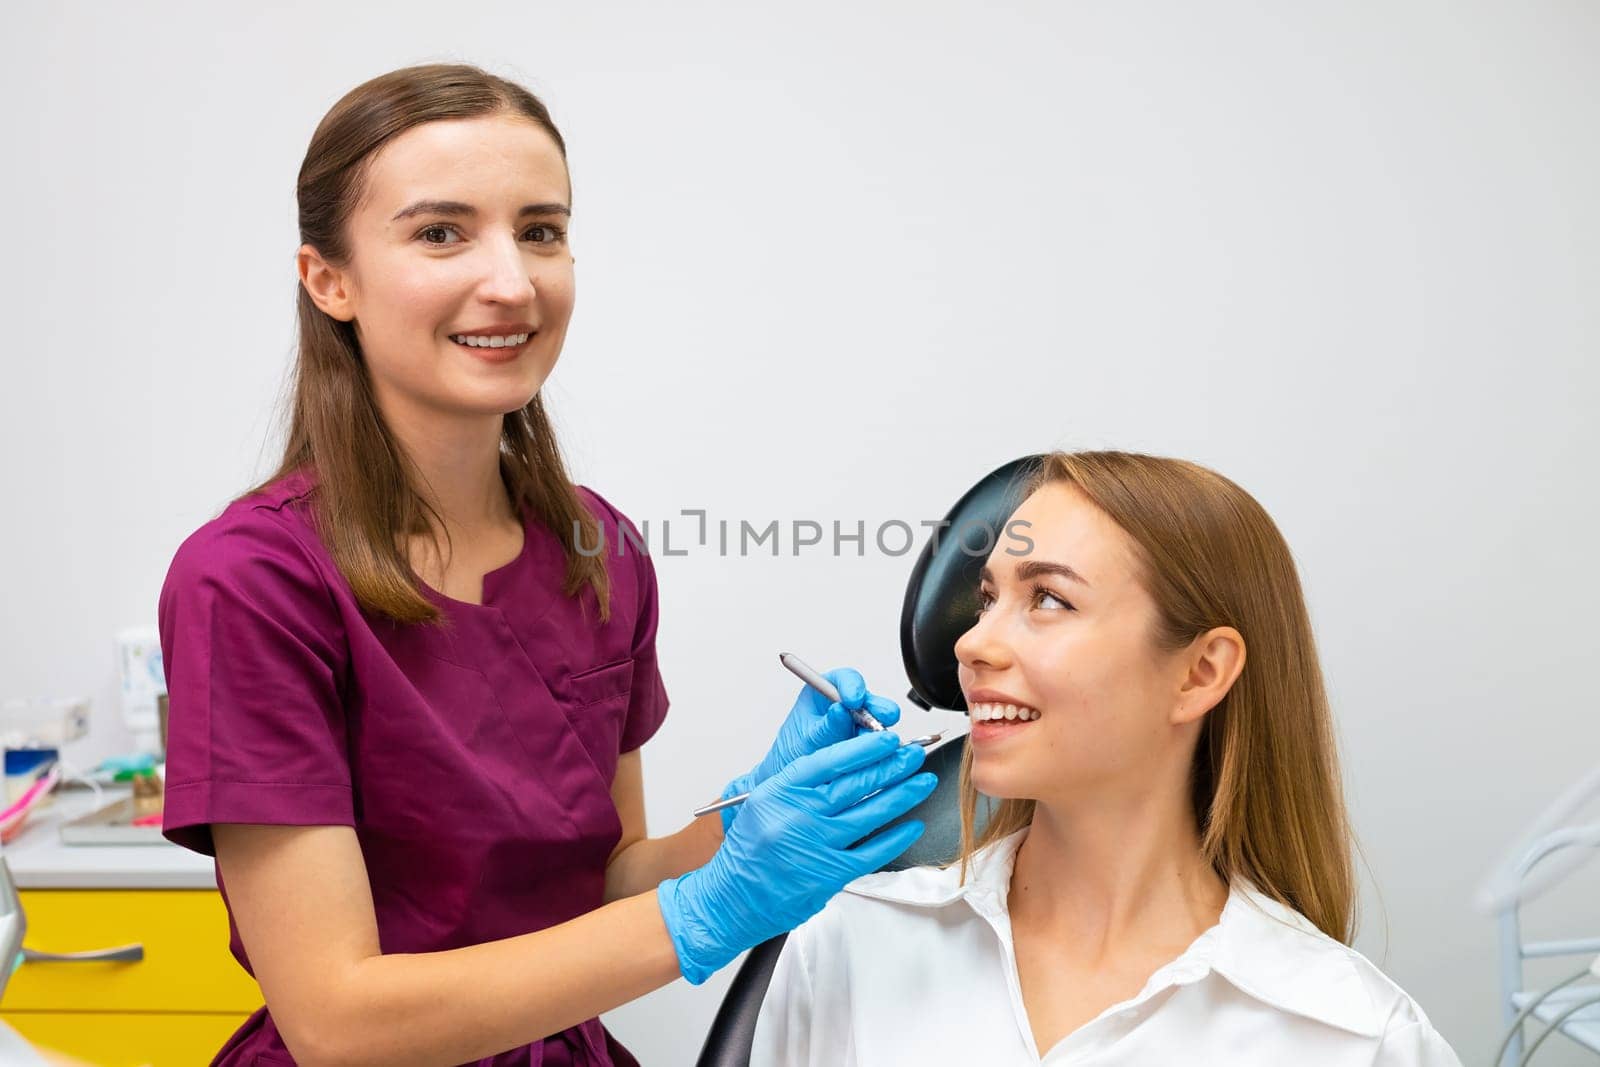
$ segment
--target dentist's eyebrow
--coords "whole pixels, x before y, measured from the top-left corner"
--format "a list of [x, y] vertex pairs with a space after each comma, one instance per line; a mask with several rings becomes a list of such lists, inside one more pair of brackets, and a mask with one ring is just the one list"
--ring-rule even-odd
[[[422, 200], [409, 205], [394, 216], [391, 221], [398, 221], [424, 214], [431, 214], [452, 217], [475, 217], [478, 211], [470, 205], [460, 202], [444, 200]], [[567, 205], [557, 202], [526, 204], [518, 213], [518, 218], [530, 215], [558, 215], [570, 217], [571, 211]]]
[[[1038, 560], [1028, 560], [1019, 564], [1016, 569], [1017, 580], [1024, 581], [1044, 575], [1058, 576], [1089, 587], [1090, 583], [1071, 567], [1065, 564]], [[980, 572], [980, 581], [993, 584], [994, 578], [991, 569], [985, 565]]]

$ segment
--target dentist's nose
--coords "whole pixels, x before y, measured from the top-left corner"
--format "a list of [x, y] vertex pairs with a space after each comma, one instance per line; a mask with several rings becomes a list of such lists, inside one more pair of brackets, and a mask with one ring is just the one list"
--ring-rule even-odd
[[483, 275], [479, 287], [479, 296], [487, 302], [506, 305], [520, 305], [530, 303], [535, 294], [535, 284], [530, 264], [515, 240], [509, 237], [501, 240], [486, 242], [484, 249]]

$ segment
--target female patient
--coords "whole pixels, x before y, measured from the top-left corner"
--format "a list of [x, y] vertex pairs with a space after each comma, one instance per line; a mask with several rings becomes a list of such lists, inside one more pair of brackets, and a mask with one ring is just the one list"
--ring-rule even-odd
[[[1329, 711], [1302, 591], [1286, 543], [1260, 505], [1233, 482], [1195, 464], [1122, 452], [1050, 456], [1016, 515], [1034, 544], [1024, 556], [1007, 540], [986, 561], [979, 617], [955, 647], [973, 728], [962, 776], [963, 844], [960, 864], [863, 877], [788, 939], [763, 1006], [753, 1064], [1032, 1063], [1156, 1064], [1460, 1065], [1418, 1006], [1349, 944], [1356, 888]], [[983, 833], [972, 832], [978, 792], [999, 800]]]

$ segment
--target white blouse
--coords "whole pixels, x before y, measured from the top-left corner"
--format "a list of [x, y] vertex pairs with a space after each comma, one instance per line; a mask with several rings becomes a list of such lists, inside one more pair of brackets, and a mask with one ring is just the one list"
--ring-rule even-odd
[[905, 1064], [1092, 1064], [1096, 1067], [1265, 1064], [1304, 1067], [1458, 1067], [1461, 1063], [1415, 1002], [1362, 955], [1319, 931], [1306, 917], [1239, 882], [1232, 887], [1219, 921], [1175, 960], [1156, 971], [1137, 995], [1108, 1009], [1040, 1054], [1021, 997], [1007, 904], [1011, 872], [1025, 829], [977, 853], [962, 887], [958, 868], [918, 868], [860, 878], [789, 936], [774, 972], [756, 1029], [751, 1065], [881, 1066]]

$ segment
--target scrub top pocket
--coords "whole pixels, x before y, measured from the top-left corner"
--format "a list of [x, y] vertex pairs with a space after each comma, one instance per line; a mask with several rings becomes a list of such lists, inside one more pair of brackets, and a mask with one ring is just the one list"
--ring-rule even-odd
[[[607, 556], [610, 618], [599, 620], [595, 591], [566, 592], [567, 552], [556, 532], [525, 508], [523, 551], [514, 561], [484, 575], [483, 603], [459, 602], [422, 587], [441, 613], [437, 624], [401, 624], [363, 608], [322, 541], [310, 503], [315, 481], [297, 473], [235, 502], [181, 546], [163, 588], [159, 619], [171, 703], [166, 835], [209, 854], [211, 824], [222, 822], [353, 827], [361, 846], [383, 953], [428, 953], [504, 939], [560, 924], [604, 905], [606, 866], [622, 832], [610, 789], [621, 750], [639, 747], [658, 729], [669, 707], [656, 659], [657, 597], [654, 572], [647, 555]], [[592, 1018], [561, 1034], [483, 1061], [496, 1066], [636, 1064]], [[265, 1009], [250, 1018], [215, 1062], [227, 1065], [293, 1063]], [[613, 545], [632, 525], [601, 498], [580, 486], [578, 493]], [[249, 960], [234, 928], [230, 948], [248, 970]]]
[[614, 776], [619, 754], [624, 722], [630, 699], [634, 667], [632, 658], [624, 659], [592, 668], [570, 677], [569, 684], [572, 699], [569, 714], [572, 724], [607, 782]]

